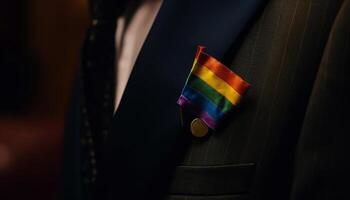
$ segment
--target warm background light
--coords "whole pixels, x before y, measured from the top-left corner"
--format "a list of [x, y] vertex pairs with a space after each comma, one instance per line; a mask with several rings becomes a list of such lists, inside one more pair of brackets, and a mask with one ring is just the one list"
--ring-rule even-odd
[[[56, 198], [60, 161], [60, 154], [62, 147], [62, 137], [65, 111], [74, 74], [79, 65], [80, 57], [80, 48], [83, 41], [85, 29], [88, 23], [87, 4], [86, 0], [50, 0], [12, 1], [6, 0], [1, 9], [8, 10], [5, 14], [0, 14], [2, 27], [7, 27], [8, 36], [13, 36], [14, 41], [22, 41], [20, 46], [24, 46], [25, 52], [33, 61], [35, 66], [34, 77], [35, 89], [30, 98], [30, 103], [15, 113], [8, 112], [0, 114], [0, 200], [32, 199], [47, 200]], [[24, 17], [17, 19], [20, 11]], [[22, 11], [18, 8], [23, 7]]]

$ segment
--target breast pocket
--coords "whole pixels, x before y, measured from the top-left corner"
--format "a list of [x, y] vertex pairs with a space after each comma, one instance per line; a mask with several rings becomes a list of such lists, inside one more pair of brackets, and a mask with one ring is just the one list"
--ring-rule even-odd
[[180, 200], [185, 199], [220, 199], [224, 200], [229, 199], [242, 199], [241, 194], [248, 194], [254, 177], [256, 167], [254, 163], [247, 163], [243, 164], [222, 165], [216, 166], [178, 166], [174, 175], [172, 184], [169, 191], [170, 195], [168, 199], [176, 199]]

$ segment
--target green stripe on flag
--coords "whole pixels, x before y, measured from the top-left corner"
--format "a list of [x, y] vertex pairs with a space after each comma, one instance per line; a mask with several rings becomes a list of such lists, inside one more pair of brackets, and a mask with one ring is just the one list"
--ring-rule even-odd
[[222, 95], [215, 90], [215, 89], [211, 87], [202, 80], [196, 76], [192, 75], [189, 78], [188, 85], [192, 88], [196, 90], [205, 96], [217, 106], [217, 107], [221, 109], [223, 113], [224, 113], [230, 110], [233, 106], [233, 104], [229, 101]]

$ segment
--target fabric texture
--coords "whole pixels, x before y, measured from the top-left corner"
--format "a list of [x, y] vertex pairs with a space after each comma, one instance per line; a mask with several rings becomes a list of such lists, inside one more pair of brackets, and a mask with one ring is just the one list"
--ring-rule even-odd
[[209, 127], [214, 130], [218, 128], [220, 123], [228, 116], [233, 107], [237, 105], [250, 85], [228, 68], [214, 58], [204, 52], [204, 47], [199, 46], [196, 55], [191, 71], [186, 81], [184, 88], [178, 101], [176, 102], [184, 109], [188, 109], [205, 123]]
[[[109, 126], [107, 136], [97, 142], [98, 156], [97, 163], [98, 175], [92, 188], [94, 199], [106, 199], [232, 200], [311, 199], [319, 200], [334, 199], [348, 199], [347, 189], [349, 176], [348, 145], [349, 104], [347, 79], [349, 62], [349, 0], [290, 0], [248, 1], [229, 0], [225, 1], [165, 0], [136, 61], [117, 112], [112, 117], [113, 107], [103, 107], [106, 80], [114, 66], [107, 57], [115, 55], [113, 38], [115, 27], [99, 24], [99, 28], [91, 27], [89, 34], [96, 33], [94, 41], [88, 40], [84, 48], [82, 74], [76, 83], [84, 84], [85, 90], [75, 87], [66, 130], [64, 160], [64, 199], [81, 199], [85, 194], [81, 183], [82, 175], [80, 169], [83, 148], [78, 140], [86, 131], [82, 130], [85, 118], [82, 114], [82, 102], [87, 102], [88, 115], [97, 139], [105, 128]], [[183, 87], [191, 67], [197, 44], [207, 46], [208, 53], [245, 79], [252, 86], [246, 94], [225, 127], [208, 137], [200, 139], [191, 137], [189, 124], [194, 117], [191, 113], [184, 113], [184, 125], [182, 127], [176, 102]], [[95, 63], [91, 69], [86, 66], [91, 58]], [[106, 19], [112, 15], [94, 14]], [[108, 94], [114, 94], [111, 87]], [[100, 29], [107, 31], [101, 35]]]
[[350, 0], [345, 0], [342, 5], [333, 24], [322, 59], [312, 91], [298, 142], [295, 160], [294, 181], [292, 189], [292, 200], [318, 199], [322, 200], [335, 199], [344, 200], [349, 198], [347, 191], [348, 186], [350, 163], [346, 155], [349, 150], [350, 133], [349, 126], [349, 116], [350, 107], [348, 102], [350, 101], [348, 93], [350, 89], [349, 81], [350, 65]]

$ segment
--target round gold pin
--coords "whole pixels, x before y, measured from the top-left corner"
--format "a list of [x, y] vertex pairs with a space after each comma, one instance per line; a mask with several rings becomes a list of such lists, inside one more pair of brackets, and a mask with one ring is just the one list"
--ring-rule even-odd
[[201, 119], [198, 118], [194, 119], [191, 123], [191, 131], [193, 136], [198, 137], [203, 137], [207, 135], [209, 131], [208, 127]]

